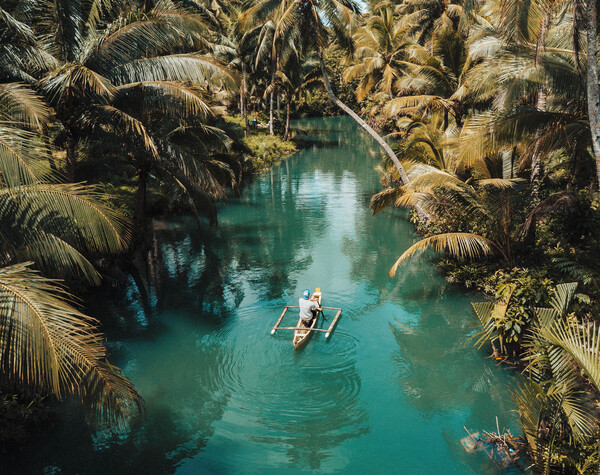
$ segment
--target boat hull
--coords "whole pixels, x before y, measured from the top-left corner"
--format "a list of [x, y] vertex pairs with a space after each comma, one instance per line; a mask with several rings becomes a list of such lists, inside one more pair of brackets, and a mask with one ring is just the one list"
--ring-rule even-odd
[[[294, 330], [293, 342], [292, 342], [295, 349], [299, 349], [301, 347], [307, 342], [311, 335], [319, 319], [321, 312], [317, 310], [315, 318], [312, 321], [311, 327], [307, 328], [305, 327], [302, 318], [299, 318], [296, 328], [303, 328], [300, 330]], [[319, 295], [316, 301], [318, 307], [321, 307], [321, 298], [320, 289], [318, 289]]]
[[[305, 329], [299, 330], [294, 330], [293, 344], [294, 348], [298, 349], [306, 343], [312, 334], [320, 315], [318, 311], [316, 317], [313, 319], [311, 327]], [[298, 328], [305, 327], [302, 319], [300, 317], [296, 326]]]

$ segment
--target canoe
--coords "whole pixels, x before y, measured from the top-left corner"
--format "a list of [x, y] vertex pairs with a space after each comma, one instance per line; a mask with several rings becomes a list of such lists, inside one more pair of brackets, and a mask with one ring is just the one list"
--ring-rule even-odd
[[[302, 346], [307, 342], [315, 327], [319, 319], [321, 312], [317, 310], [316, 317], [312, 320], [312, 324], [310, 328], [306, 328], [301, 317], [299, 319], [296, 328], [302, 328], [294, 331], [293, 342], [294, 349], [298, 349]], [[321, 295], [320, 288], [316, 288], [311, 300], [316, 300], [318, 307], [321, 307]]]

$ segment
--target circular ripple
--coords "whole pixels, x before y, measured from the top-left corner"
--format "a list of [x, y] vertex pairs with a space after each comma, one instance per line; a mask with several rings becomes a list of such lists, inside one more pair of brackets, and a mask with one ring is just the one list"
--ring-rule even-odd
[[280, 332], [287, 337], [266, 337], [263, 329], [257, 332], [248, 327], [245, 332], [229, 335], [229, 351], [222, 353], [219, 374], [214, 376], [221, 380], [229, 394], [228, 409], [237, 415], [235, 423], [260, 428], [261, 433], [301, 432], [314, 430], [314, 424], [322, 421], [327, 424], [327, 430], [339, 431], [366, 418], [358, 398], [362, 386], [354, 363], [358, 340], [350, 334], [339, 331], [328, 341], [321, 335], [314, 335], [308, 346], [298, 351], [294, 350], [291, 344], [291, 332]]

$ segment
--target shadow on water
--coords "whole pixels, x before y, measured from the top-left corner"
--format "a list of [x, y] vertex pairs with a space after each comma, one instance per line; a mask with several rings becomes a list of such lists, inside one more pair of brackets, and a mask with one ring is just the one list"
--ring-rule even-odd
[[[71, 402], [64, 409], [62, 419], [22, 447], [20, 457], [5, 457], [1, 466], [9, 473], [84, 473], [100, 474], [113, 473], [125, 474], [146, 473], [153, 474], [174, 472], [180, 461], [201, 451], [214, 431], [213, 422], [221, 418], [231, 394], [230, 376], [236, 371], [235, 363], [230, 357], [230, 349], [216, 341], [207, 341], [203, 336], [205, 329], [190, 325], [168, 326], [168, 339], [163, 336], [158, 340], [127, 342], [112, 350], [116, 359], [127, 362], [123, 371], [135, 381], [137, 389], [145, 397], [147, 417], [125, 433], [108, 430], [90, 431], [78, 406]], [[174, 342], [187, 349], [184, 353], [174, 346]]]

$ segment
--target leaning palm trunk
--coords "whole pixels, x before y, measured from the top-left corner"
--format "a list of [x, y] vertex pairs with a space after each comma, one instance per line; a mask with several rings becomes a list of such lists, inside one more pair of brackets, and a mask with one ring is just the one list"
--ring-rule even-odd
[[587, 72], [587, 99], [589, 120], [592, 138], [593, 153], [595, 157], [598, 183], [600, 188], [600, 99], [598, 83], [597, 42], [597, 0], [588, 0], [587, 7], [587, 16], [588, 24], [587, 33], [588, 49]]
[[330, 100], [352, 118], [365, 130], [374, 138], [385, 151], [396, 167], [399, 173], [403, 185], [407, 185], [409, 183], [409, 179], [401, 163], [391, 148], [379, 134], [374, 130], [351, 109], [336, 97], [332, 89], [325, 66], [322, 53], [319, 53], [320, 64], [326, 89]]

